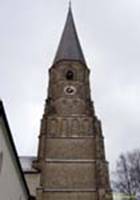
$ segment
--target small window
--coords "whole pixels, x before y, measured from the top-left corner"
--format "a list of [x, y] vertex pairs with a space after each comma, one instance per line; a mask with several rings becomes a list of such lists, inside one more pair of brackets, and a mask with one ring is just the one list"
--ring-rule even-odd
[[74, 79], [74, 75], [72, 71], [68, 70], [70, 71], [67, 71], [66, 76], [67, 79], [69, 80], [73, 80]]
[[0, 173], [1, 173], [3, 162], [3, 152], [0, 152]]

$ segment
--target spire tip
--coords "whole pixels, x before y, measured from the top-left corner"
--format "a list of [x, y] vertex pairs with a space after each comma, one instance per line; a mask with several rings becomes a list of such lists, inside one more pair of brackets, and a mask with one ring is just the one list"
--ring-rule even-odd
[[71, 9], [72, 2], [70, 1], [72, 0], [69, 0], [69, 9]]

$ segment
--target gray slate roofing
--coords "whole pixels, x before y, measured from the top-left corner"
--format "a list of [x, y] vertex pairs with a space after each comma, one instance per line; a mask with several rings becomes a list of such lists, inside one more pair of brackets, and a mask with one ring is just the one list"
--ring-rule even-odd
[[60, 42], [58, 48], [54, 61], [54, 64], [59, 61], [62, 60], [70, 60], [79, 61], [83, 63], [84, 64], [86, 64], [85, 60], [80, 44], [76, 30], [73, 18], [71, 7], [69, 7], [69, 9], [68, 13], [67, 18], [64, 29]]

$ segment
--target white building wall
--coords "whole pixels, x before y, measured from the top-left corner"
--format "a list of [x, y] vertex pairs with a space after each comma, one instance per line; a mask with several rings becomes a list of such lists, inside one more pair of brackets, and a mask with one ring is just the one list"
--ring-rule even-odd
[[1, 118], [0, 121], [0, 153], [4, 154], [3, 155], [0, 160], [0, 200], [27, 200], [28, 198], [25, 188], [20, 175], [18, 167], [16, 163], [16, 159], [14, 155], [13, 150], [11, 147], [11, 145], [7, 135], [8, 134], [3, 122]]

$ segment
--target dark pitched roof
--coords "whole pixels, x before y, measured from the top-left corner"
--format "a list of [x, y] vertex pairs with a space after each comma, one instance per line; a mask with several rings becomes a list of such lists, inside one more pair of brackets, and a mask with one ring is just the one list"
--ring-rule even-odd
[[70, 5], [68, 13], [67, 18], [64, 29], [60, 42], [58, 48], [54, 61], [54, 64], [59, 61], [62, 60], [73, 60], [83, 62], [81, 63], [86, 64], [85, 60], [80, 44], [76, 30], [74, 22], [72, 12], [71, 7]]
[[4, 108], [3, 104], [0, 98], [0, 119], [1, 117], [3, 121], [6, 128], [8, 134], [7, 135], [9, 141], [13, 151], [13, 154], [15, 158], [17, 166], [18, 167], [20, 176], [24, 186], [29, 199], [30, 200], [31, 198], [27, 184], [25, 180], [24, 176], [19, 160], [15, 145], [13, 140], [10, 128], [8, 122], [6, 114]]

